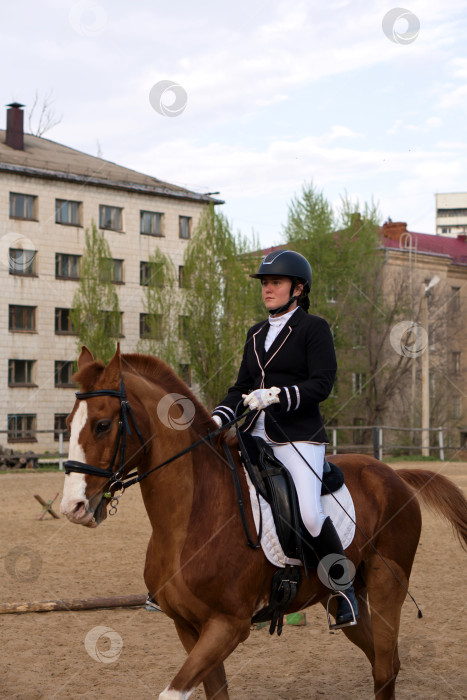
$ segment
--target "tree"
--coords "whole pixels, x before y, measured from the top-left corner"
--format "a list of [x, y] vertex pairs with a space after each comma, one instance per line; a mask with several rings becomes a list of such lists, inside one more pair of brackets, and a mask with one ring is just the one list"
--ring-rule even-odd
[[[39, 137], [61, 122], [62, 117], [57, 116], [52, 106], [54, 101], [52, 98], [52, 93], [47, 94], [42, 100], [42, 102], [39, 106], [39, 94], [36, 90], [33, 103], [30, 109], [27, 113], [30, 133]], [[38, 115], [36, 118], [36, 109], [39, 109]]]
[[211, 206], [203, 212], [187, 249], [184, 261], [185, 298], [183, 307], [186, 320], [184, 327], [184, 342], [189, 352], [194, 379], [199, 385], [204, 400], [209, 408], [214, 407], [235, 379], [237, 374], [247, 329], [257, 320], [264, 316], [257, 282], [249, 278], [248, 274], [256, 271], [261, 255], [252, 253], [258, 245], [239, 235], [234, 235], [226, 218]]
[[172, 366], [178, 374], [182, 356], [179, 338], [179, 319], [181, 307], [181, 298], [178, 288], [178, 279], [175, 267], [171, 259], [163, 253], [160, 249], [156, 248], [143, 269], [141, 281], [144, 287], [144, 293], [143, 306], [145, 314], [141, 322], [141, 339], [137, 345], [137, 351], [156, 355]]
[[[357, 366], [352, 373], [358, 373], [358, 365], [364, 365], [361, 374], [367, 373], [366, 364], [361, 352], [357, 354], [351, 351], [356, 345], [356, 335], [365, 336], [368, 330], [368, 316], [361, 313], [362, 299], [367, 303], [374, 294], [374, 280], [379, 278], [384, 259], [376, 254], [379, 244], [379, 225], [376, 207], [365, 205], [361, 214], [358, 203], [352, 203], [347, 199], [343, 199], [339, 210], [336, 214], [323, 195], [312, 184], [303, 186], [301, 196], [294, 199], [289, 208], [288, 219], [284, 231], [287, 247], [303, 254], [310, 262], [313, 273], [312, 287], [310, 297], [310, 312], [326, 318], [333, 333], [339, 368], [336, 387], [340, 390], [335, 390], [323, 406], [327, 417], [331, 418], [341, 414], [349, 399], [349, 391], [345, 384], [350, 355]], [[380, 301], [373, 299], [371, 303], [377, 306]], [[370, 316], [375, 310], [370, 304]]]
[[73, 298], [71, 314], [72, 325], [78, 336], [78, 351], [81, 345], [86, 345], [95, 357], [108, 362], [115, 352], [116, 341], [120, 335], [121, 327], [121, 316], [118, 297], [112, 282], [113, 274], [113, 262], [109, 245], [104, 236], [103, 232], [99, 232], [93, 220], [91, 232], [86, 228], [85, 235], [85, 246], [81, 261], [79, 286]]

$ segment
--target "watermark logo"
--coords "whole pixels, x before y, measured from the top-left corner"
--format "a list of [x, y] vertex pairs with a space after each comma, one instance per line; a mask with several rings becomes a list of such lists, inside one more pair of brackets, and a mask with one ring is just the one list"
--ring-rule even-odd
[[42, 559], [38, 552], [26, 546], [17, 546], [10, 550], [7, 554], [4, 561], [5, 569], [12, 578], [20, 582], [33, 582], [37, 580], [42, 570]]
[[11, 232], [4, 235], [0, 238], [0, 263], [12, 273], [25, 274], [33, 272], [34, 261], [36, 254], [35, 246], [30, 239], [19, 233]]
[[80, 0], [71, 7], [69, 11], [69, 20], [71, 25], [76, 32], [82, 36], [93, 38], [102, 34], [106, 27], [107, 23], [107, 14], [104, 8], [98, 3], [91, 0]]
[[341, 554], [335, 553], [331, 553], [322, 558], [319, 562], [317, 569], [317, 573], [320, 580], [324, 585], [334, 591], [346, 591], [352, 583], [356, 574], [356, 570], [353, 562]]
[[187, 94], [184, 88], [180, 85], [170, 80], [163, 80], [155, 84], [151, 89], [149, 95], [149, 100], [151, 105], [155, 111], [164, 116], [173, 117], [179, 116], [185, 109], [187, 105]]
[[84, 643], [85, 648], [90, 657], [94, 660], [101, 663], [112, 663], [117, 661], [121, 653], [123, 646], [123, 642], [121, 637], [116, 631], [111, 628], [103, 626], [96, 626], [88, 632], [85, 638]]
[[417, 39], [420, 29], [420, 20], [415, 14], [408, 10], [403, 8], [393, 8], [384, 15], [382, 22], [382, 26], [383, 32], [388, 39], [393, 42], [399, 44], [408, 44], [412, 43]]
[[164, 425], [175, 430], [183, 430], [190, 426], [195, 418], [195, 407], [192, 401], [184, 395], [174, 393], [166, 394], [159, 402], [157, 408], [157, 413], [159, 418]]
[[390, 342], [395, 352], [402, 356], [413, 358], [420, 357], [426, 350], [428, 343], [428, 335], [426, 330], [419, 323], [411, 321], [402, 321], [397, 324], [391, 329], [390, 336]]

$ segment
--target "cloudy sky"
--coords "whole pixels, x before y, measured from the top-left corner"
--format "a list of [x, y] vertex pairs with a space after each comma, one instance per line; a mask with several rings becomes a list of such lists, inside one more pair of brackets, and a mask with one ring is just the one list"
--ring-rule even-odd
[[[465, 0], [416, 0], [399, 9], [391, 0], [276, 1], [272, 0], [201, 1], [117, 0], [18, 0], [2, 4], [2, 103], [15, 100], [30, 106], [36, 93], [53, 96], [55, 110], [62, 120], [44, 136], [72, 147], [201, 192], [219, 191], [226, 204], [223, 209], [235, 228], [246, 234], [255, 231], [263, 245], [279, 243], [290, 200], [311, 180], [337, 206], [342, 196], [377, 203], [382, 217], [406, 222], [411, 231], [435, 233], [435, 192], [467, 191], [467, 8]], [[170, 81], [179, 88], [161, 93]]]

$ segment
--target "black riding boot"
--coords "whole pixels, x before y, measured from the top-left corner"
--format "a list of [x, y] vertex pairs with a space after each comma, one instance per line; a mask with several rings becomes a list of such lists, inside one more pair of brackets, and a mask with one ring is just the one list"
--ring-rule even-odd
[[358, 606], [353, 587], [348, 564], [339, 536], [329, 515], [323, 523], [322, 529], [318, 537], [313, 538], [313, 546], [320, 561], [330, 555], [337, 555], [335, 564], [330, 560], [330, 566], [326, 566], [326, 560], [321, 564], [322, 572], [326, 578], [326, 583], [334, 592], [341, 591], [347, 598], [342, 595], [337, 595], [337, 609], [335, 623], [330, 629], [336, 629], [354, 624], [354, 616], [358, 620]]

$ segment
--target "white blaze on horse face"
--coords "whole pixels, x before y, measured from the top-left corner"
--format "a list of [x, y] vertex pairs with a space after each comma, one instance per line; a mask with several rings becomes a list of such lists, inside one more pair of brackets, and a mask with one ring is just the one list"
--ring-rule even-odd
[[194, 688], [190, 690], [186, 691], [169, 690], [167, 685], [167, 687], [159, 696], [159, 700], [188, 700], [194, 690]]
[[[88, 500], [85, 495], [86, 484], [84, 474], [71, 473], [66, 476], [60, 510], [63, 514], [71, 514], [75, 506], [78, 502], [84, 502], [87, 508]], [[69, 459], [86, 463], [86, 458], [83, 448], [79, 443], [79, 436], [87, 421], [88, 415], [86, 401], [81, 401], [73, 417], [70, 428], [70, 436]]]

